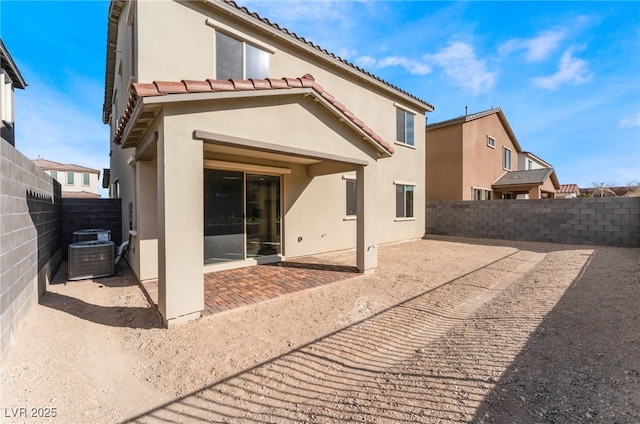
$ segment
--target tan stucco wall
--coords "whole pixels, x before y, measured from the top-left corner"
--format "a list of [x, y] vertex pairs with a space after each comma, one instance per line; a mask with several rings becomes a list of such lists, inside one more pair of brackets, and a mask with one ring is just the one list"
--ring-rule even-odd
[[[497, 115], [493, 114], [486, 117], [468, 122], [464, 125], [463, 132], [464, 146], [463, 163], [462, 200], [472, 200], [472, 187], [491, 190], [492, 183], [506, 172], [503, 168], [503, 148], [505, 147], [511, 150], [511, 170], [517, 170], [518, 153], [511, 139], [508, 135]], [[487, 134], [495, 139], [495, 148], [487, 147]]]
[[462, 125], [453, 125], [429, 130], [426, 134], [426, 196], [427, 200], [461, 200], [462, 192]]

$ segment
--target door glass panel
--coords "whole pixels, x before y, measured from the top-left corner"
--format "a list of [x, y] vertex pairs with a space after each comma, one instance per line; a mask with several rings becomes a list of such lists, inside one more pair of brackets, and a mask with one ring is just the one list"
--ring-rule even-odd
[[280, 176], [257, 175], [247, 174], [246, 179], [246, 247], [247, 257], [272, 255], [281, 253], [280, 201]]
[[207, 264], [244, 259], [243, 202], [243, 173], [239, 172], [204, 169], [204, 263]]

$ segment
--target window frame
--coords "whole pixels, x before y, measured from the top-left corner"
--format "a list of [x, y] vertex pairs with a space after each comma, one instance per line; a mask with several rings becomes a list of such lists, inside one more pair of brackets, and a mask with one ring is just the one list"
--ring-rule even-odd
[[[472, 187], [472, 200], [474, 201], [478, 201], [493, 200], [493, 191], [490, 189], [488, 189], [480, 187], [474, 187], [476, 186]], [[480, 196], [476, 196], [477, 193]]]
[[486, 138], [486, 145], [491, 148], [494, 149], [495, 149], [496, 139], [490, 135], [487, 135]]
[[[415, 128], [415, 117], [417, 114], [397, 104], [394, 104], [396, 111], [396, 144], [405, 146], [415, 148], [415, 137], [416, 133]], [[400, 118], [402, 115], [402, 130], [401, 132]], [[410, 120], [411, 123], [407, 122]], [[406, 118], [411, 117], [411, 119]]]
[[66, 185], [73, 186], [75, 185], [75, 173], [73, 172], [66, 172]]
[[[505, 146], [503, 146], [503, 156], [502, 160], [503, 164], [503, 169], [509, 171], [511, 171], [512, 159], [512, 150], [508, 148]], [[507, 153], [508, 151], [508, 156], [509, 162], [507, 165]]]
[[57, 171], [49, 171], [49, 175], [55, 180], [58, 181], [58, 175]]
[[[225, 27], [216, 23], [213, 25], [208, 19], [207, 24], [212, 26], [216, 29], [214, 43], [214, 62], [215, 78], [227, 80], [233, 78], [245, 79], [254, 78], [264, 79], [270, 77], [271, 60], [269, 55], [275, 52], [271, 47], [264, 44], [243, 36], [236, 31], [232, 31]], [[239, 43], [241, 56], [240, 59], [241, 75], [228, 78], [220, 77], [218, 44], [220, 35]], [[252, 49], [262, 54], [264, 54], [267, 60], [266, 67], [266, 75], [259, 76], [253, 75], [249, 75], [247, 63], [248, 53], [248, 49]]]
[[[91, 185], [91, 181], [90, 174], [88, 173], [82, 173], [82, 186], [89, 186]], [[86, 179], [86, 184], [85, 182]]]
[[[411, 221], [416, 220], [415, 211], [416, 211], [415, 202], [415, 191], [417, 184], [412, 182], [394, 181], [393, 183], [395, 187], [395, 203], [394, 201], [395, 209], [395, 221]], [[398, 216], [399, 206], [398, 202], [399, 198], [399, 194], [398, 189], [402, 188], [402, 197], [403, 201], [402, 208], [402, 216]], [[410, 205], [410, 215], [406, 214]], [[407, 196], [407, 193], [411, 193], [410, 200]]]
[[[357, 185], [355, 177], [349, 176], [343, 176], [343, 180], [345, 181], [345, 220], [352, 220], [357, 218]], [[352, 204], [354, 213], [350, 213], [350, 204]], [[350, 203], [350, 196], [351, 192], [353, 197]], [[352, 185], [352, 190], [349, 189], [350, 185]]]

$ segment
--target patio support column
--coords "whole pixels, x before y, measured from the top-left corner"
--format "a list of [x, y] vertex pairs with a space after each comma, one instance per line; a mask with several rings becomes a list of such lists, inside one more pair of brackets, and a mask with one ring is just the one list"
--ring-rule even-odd
[[[158, 253], [157, 230], [157, 169], [155, 162], [149, 161], [137, 161], [136, 164], [136, 199], [137, 207], [136, 226], [137, 236], [131, 237], [130, 255], [133, 256], [137, 273], [140, 280], [158, 279], [158, 264], [157, 257]], [[132, 246], [136, 246], [138, 252], [131, 252]]]
[[377, 198], [376, 181], [376, 169], [372, 166], [359, 166], [356, 171], [357, 220], [357, 266], [359, 271], [363, 273], [372, 272], [377, 266], [377, 232], [376, 217], [377, 213], [376, 202]]
[[[201, 140], [195, 140], [178, 135], [172, 136], [169, 118], [165, 116], [165, 131], [158, 143], [158, 308], [167, 326], [198, 318], [204, 307], [203, 247], [203, 144]], [[175, 133], [180, 134], [179, 129]]]

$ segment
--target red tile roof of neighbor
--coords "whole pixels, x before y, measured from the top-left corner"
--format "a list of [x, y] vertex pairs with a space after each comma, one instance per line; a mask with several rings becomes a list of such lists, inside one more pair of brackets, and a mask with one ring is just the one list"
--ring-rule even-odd
[[578, 186], [575, 184], [562, 184], [559, 190], [557, 190], [557, 193], [578, 193], [579, 191]]
[[368, 127], [341, 103], [314, 81], [313, 76], [307, 74], [299, 78], [263, 79], [252, 79], [244, 80], [240, 79], [220, 80], [208, 79], [203, 81], [183, 80], [179, 82], [167, 81], [155, 81], [151, 83], [132, 83], [132, 93], [125, 111], [120, 119], [113, 139], [117, 144], [121, 144], [123, 135], [131, 117], [135, 105], [139, 98], [180, 94], [242, 91], [275, 90], [298, 88], [311, 88], [320, 96], [332, 105], [344, 116], [388, 152], [394, 154], [393, 146]]

